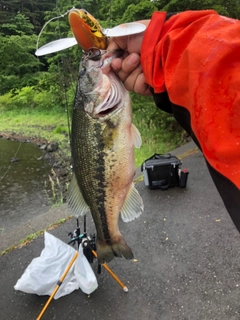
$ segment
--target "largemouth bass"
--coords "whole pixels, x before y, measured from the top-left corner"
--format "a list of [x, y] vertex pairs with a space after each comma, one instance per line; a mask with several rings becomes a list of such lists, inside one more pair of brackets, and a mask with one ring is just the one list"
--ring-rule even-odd
[[84, 54], [80, 66], [80, 70], [72, 118], [72, 126], [71, 141], [74, 175], [69, 188], [69, 196], [68, 203], [75, 217], [83, 216], [90, 211], [94, 221], [97, 233], [96, 242], [98, 259], [99, 263], [108, 262], [114, 258], [123, 256], [127, 259], [133, 259], [133, 254], [119, 230], [118, 223], [120, 212], [123, 221], [128, 222], [140, 216], [143, 211], [143, 202], [133, 183], [133, 178], [135, 173], [134, 160], [134, 147], [141, 147], [141, 138], [139, 132], [132, 123], [130, 96], [124, 86], [110, 68], [110, 63], [114, 55], [96, 49], [95, 51], [90, 51], [88, 55]]

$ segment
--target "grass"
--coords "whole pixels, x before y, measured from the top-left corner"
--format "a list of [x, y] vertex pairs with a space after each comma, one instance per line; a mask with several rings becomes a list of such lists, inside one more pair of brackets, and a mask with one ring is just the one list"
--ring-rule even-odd
[[171, 137], [170, 133], [166, 132], [163, 130], [159, 129], [153, 124], [149, 127], [146, 122], [142, 119], [135, 120], [134, 118], [134, 123], [140, 132], [142, 139], [142, 147], [139, 149], [135, 149], [135, 162], [137, 167], [141, 165], [143, 161], [151, 157], [155, 153], [159, 154], [163, 154], [168, 152], [176, 147], [180, 142], [180, 138], [178, 134], [176, 137]]
[[140, 149], [135, 149], [135, 161], [136, 167], [139, 167], [145, 160], [149, 158], [155, 153], [160, 154], [164, 154], [172, 150], [181, 144], [182, 136], [183, 131], [172, 116], [156, 108], [155, 104], [153, 102], [151, 97], [146, 97], [138, 96], [132, 93], [133, 117], [133, 122], [138, 129], [141, 135], [142, 141], [142, 145]]
[[64, 151], [64, 155], [70, 158], [70, 149], [68, 129], [68, 125], [67, 114], [63, 111], [43, 111], [23, 109], [21, 110], [3, 111], [0, 106], [0, 133], [13, 133], [27, 138], [44, 140], [50, 142], [57, 142], [61, 150]]
[[55, 111], [41, 111], [24, 109], [19, 111], [18, 110], [8, 111], [2, 111], [0, 108], [0, 127], [2, 132], [15, 132], [16, 134], [20, 134], [31, 137], [37, 137], [45, 139], [51, 141], [56, 140], [60, 141], [64, 140], [62, 133], [67, 131], [67, 117], [65, 112]]
[[43, 230], [38, 231], [29, 235], [24, 239], [20, 240], [20, 241], [18, 244], [11, 246], [4, 250], [5, 251], [0, 252], [0, 256], [4, 255], [11, 251], [15, 250], [16, 248], [20, 248], [27, 245], [39, 236], [43, 234], [45, 231], [49, 231], [54, 229], [56, 228], [67, 221], [73, 217], [69, 216], [68, 218], [64, 218], [52, 224], [45, 229]]

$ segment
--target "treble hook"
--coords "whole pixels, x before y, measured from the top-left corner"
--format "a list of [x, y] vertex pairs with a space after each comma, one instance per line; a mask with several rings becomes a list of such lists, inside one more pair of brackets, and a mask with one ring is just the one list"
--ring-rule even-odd
[[100, 63], [101, 64], [94, 66], [97, 68], [101, 68], [103, 66], [104, 62], [101, 58], [107, 51], [105, 50], [101, 50], [97, 48], [93, 47], [91, 48], [89, 48], [89, 50], [87, 52], [83, 51], [83, 58], [82, 65], [85, 66], [87, 61], [89, 60], [94, 61], [99, 61]]

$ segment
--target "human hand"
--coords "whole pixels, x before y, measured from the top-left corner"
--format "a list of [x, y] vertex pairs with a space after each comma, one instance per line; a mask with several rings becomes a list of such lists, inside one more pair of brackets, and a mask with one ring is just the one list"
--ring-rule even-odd
[[[135, 92], [142, 95], [151, 95], [149, 88], [145, 81], [145, 77], [143, 73], [140, 61], [141, 48], [144, 32], [141, 33], [122, 37], [116, 37], [110, 38], [109, 44], [107, 49], [108, 51], [120, 49], [124, 50], [123, 58], [117, 58], [112, 61], [111, 66], [114, 72], [118, 75], [119, 79], [123, 82], [125, 87], [129, 91]], [[150, 20], [137, 21], [148, 26]]]

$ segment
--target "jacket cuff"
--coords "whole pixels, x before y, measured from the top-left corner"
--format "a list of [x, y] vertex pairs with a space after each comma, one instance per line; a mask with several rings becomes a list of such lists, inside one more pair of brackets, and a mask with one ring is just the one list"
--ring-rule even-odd
[[[154, 87], [153, 80], [153, 76], [155, 57], [155, 49], [157, 45], [161, 38], [161, 34], [162, 30], [166, 17], [167, 13], [165, 12], [154, 12], [152, 16], [152, 18], [145, 32], [142, 44], [141, 53], [141, 63], [145, 77], [146, 81], [146, 83], [152, 87]], [[164, 82], [163, 81], [162, 89], [160, 92], [165, 90]]]

